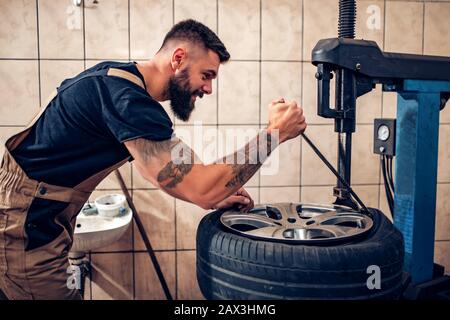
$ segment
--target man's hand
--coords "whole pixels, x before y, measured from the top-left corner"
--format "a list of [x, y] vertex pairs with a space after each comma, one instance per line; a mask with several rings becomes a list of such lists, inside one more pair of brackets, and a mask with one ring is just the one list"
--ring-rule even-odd
[[307, 125], [303, 113], [303, 109], [297, 105], [297, 102], [293, 101], [287, 103], [282, 97], [277, 99], [273, 100], [269, 107], [269, 118], [268, 129], [270, 133], [273, 130], [278, 130], [279, 134], [279, 144], [287, 140], [297, 137], [301, 133], [305, 131]]
[[240, 188], [236, 193], [232, 195], [220, 202], [214, 206], [214, 209], [225, 209], [233, 207], [233, 206], [240, 210], [244, 212], [248, 212], [250, 210], [254, 207], [254, 201], [244, 188]]

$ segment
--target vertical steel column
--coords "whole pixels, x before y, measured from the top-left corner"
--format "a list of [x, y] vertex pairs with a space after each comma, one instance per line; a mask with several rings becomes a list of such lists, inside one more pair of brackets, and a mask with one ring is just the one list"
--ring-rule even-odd
[[[355, 126], [356, 84], [355, 77], [352, 71], [343, 69], [336, 70], [336, 95], [335, 108], [337, 112], [340, 112], [341, 116], [335, 118], [335, 130], [338, 134], [338, 143], [337, 168], [338, 172], [349, 186], [351, 185], [351, 149], [352, 133], [355, 132]], [[355, 39], [356, 13], [356, 0], [339, 0], [338, 38]], [[358, 205], [350, 198], [350, 191], [338, 179], [336, 187], [333, 189], [333, 193], [337, 198], [335, 203], [339, 204], [348, 205], [356, 209]]]
[[[336, 72], [336, 98], [335, 103], [336, 107], [336, 111], [341, 112], [342, 116], [335, 118], [335, 130], [338, 134], [338, 152], [337, 157], [338, 167], [337, 165], [338, 172], [344, 179], [348, 185], [351, 185], [351, 168], [352, 146], [352, 133], [355, 132], [356, 120], [355, 109], [356, 111], [356, 82], [354, 74], [350, 71], [345, 69], [341, 69]], [[336, 203], [349, 205], [353, 202], [351, 199], [349, 190], [338, 180], [337, 185], [333, 190], [333, 194], [338, 198]]]
[[432, 81], [405, 80], [402, 91], [398, 91], [397, 114], [396, 153], [395, 196], [395, 218], [394, 223], [404, 236], [405, 246], [405, 270], [411, 274], [413, 285], [432, 279], [433, 271], [437, 175], [438, 147], [440, 100], [440, 92], [450, 90], [450, 82]]

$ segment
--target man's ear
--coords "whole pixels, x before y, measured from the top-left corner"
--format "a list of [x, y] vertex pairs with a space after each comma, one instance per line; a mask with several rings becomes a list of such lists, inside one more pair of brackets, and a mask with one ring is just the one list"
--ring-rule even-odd
[[186, 58], [186, 51], [184, 48], [178, 47], [173, 51], [171, 59], [171, 64], [173, 71], [179, 69], [184, 62]]

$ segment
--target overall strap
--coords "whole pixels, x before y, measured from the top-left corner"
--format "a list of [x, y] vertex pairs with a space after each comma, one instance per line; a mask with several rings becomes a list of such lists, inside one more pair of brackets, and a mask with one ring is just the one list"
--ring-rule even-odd
[[23, 130], [8, 139], [5, 144], [6, 148], [10, 151], [14, 150], [26, 137], [28, 134], [30, 129], [39, 119], [56, 96], [64, 91], [68, 88], [82, 80], [86, 78], [100, 76], [112, 76], [122, 78], [127, 80], [137, 85], [145, 90], [145, 86], [142, 80], [136, 75], [130, 72], [121, 69], [115, 68], [109, 68], [88, 73], [73, 81], [69, 81], [52, 92], [38, 111], [33, 118]]
[[109, 68], [107, 72], [108, 77], [109, 76], [113, 76], [122, 78], [131, 81], [145, 90], [145, 86], [141, 79], [141, 78], [130, 72], [121, 69], [113, 68]]
[[[59, 186], [33, 180], [29, 178], [23, 173], [24, 178], [32, 187], [33, 191], [28, 195], [38, 198], [73, 203], [81, 203], [85, 201], [97, 184], [113, 171], [118, 168], [129, 160], [130, 155], [114, 164], [94, 174], [73, 188]], [[87, 74], [74, 81], [70, 81], [57, 89], [52, 93], [43, 106], [24, 130], [10, 137], [5, 144], [6, 148], [5, 152], [8, 162], [13, 169], [19, 168], [18, 172], [23, 172], [9, 152], [19, 145], [29, 133], [30, 129], [37, 121], [54, 98], [63, 91], [79, 81], [88, 77], [99, 76], [113, 76], [125, 79], [132, 82], [145, 90], [145, 86], [139, 77], [129, 72], [120, 69], [112, 68], [108, 68]], [[17, 174], [17, 170], [13, 170], [15, 174]]]
[[115, 68], [107, 68], [109, 69], [104, 69], [93, 72], [86, 74], [79, 78], [75, 81], [71, 82], [70, 81], [62, 86], [54, 90], [45, 101], [41, 108], [30, 122], [26, 127], [25, 130], [29, 128], [34, 125], [48, 106], [57, 95], [73, 85], [86, 78], [105, 75], [109, 76], [113, 76], [125, 79], [132, 82], [137, 85], [144, 89], [145, 89], [144, 83], [142, 81], [138, 76], [130, 72], [121, 69]]

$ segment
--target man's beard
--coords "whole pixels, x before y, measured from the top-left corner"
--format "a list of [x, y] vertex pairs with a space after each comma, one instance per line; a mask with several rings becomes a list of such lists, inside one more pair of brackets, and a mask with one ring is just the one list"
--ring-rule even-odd
[[195, 101], [191, 101], [193, 94], [202, 94], [198, 92], [192, 92], [189, 83], [189, 74], [188, 69], [184, 69], [177, 75], [172, 76], [169, 80], [168, 91], [170, 102], [171, 109], [177, 118], [183, 121], [188, 121], [191, 114], [195, 107]]

